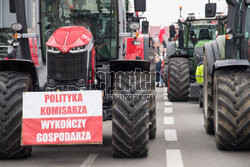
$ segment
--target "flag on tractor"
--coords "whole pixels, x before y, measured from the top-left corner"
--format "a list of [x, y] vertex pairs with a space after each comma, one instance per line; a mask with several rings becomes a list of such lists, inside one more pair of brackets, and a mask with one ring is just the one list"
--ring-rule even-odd
[[162, 25], [160, 31], [159, 36], [159, 40], [162, 45], [163, 43], [163, 35], [165, 34], [165, 30], [163, 26]]

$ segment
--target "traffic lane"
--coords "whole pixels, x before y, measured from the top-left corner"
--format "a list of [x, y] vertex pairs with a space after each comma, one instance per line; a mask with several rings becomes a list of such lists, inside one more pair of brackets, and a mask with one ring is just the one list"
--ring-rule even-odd
[[16, 166], [23, 167], [34, 167], [38, 166], [41, 167], [55, 167], [59, 166], [72, 167], [77, 167], [81, 166], [88, 157], [90, 154], [94, 154], [100, 152], [101, 148], [100, 146], [90, 146], [78, 145], [76, 146], [34, 146], [33, 149], [32, 155], [31, 157], [27, 159], [15, 160], [1, 160], [0, 162], [0, 166], [3, 167], [12, 167]]
[[162, 93], [164, 89], [160, 88], [157, 93], [157, 132], [156, 139], [150, 140], [149, 145], [149, 153], [148, 157], [144, 158], [114, 158], [112, 155], [112, 121], [107, 121], [103, 123], [103, 146], [97, 146], [96, 145], [90, 146], [83, 145], [71, 146], [33, 146], [33, 151], [31, 157], [27, 159], [17, 160], [6, 160], [0, 161], [0, 166], [7, 167], [19, 166], [22, 167], [33, 167], [37, 166], [41, 167], [50, 166], [55, 167], [59, 166], [72, 167], [78, 167], [82, 165], [84, 167], [85, 163], [90, 155], [97, 154], [97, 158], [93, 160], [94, 165], [90, 164], [86, 166], [103, 166], [112, 167], [123, 166], [130, 167], [139, 166], [145, 167], [158, 166], [156, 167], [166, 166], [165, 155], [164, 127], [163, 122], [164, 102]]
[[168, 128], [176, 128], [177, 132], [178, 140], [177, 142], [167, 142], [168, 149], [175, 149], [177, 148], [181, 150], [183, 158], [184, 166], [187, 167], [222, 167], [226, 166], [235, 167], [249, 167], [250, 161], [250, 151], [221, 151], [217, 149], [215, 143], [215, 139], [213, 135], [207, 135], [204, 129], [203, 124], [203, 114], [202, 110], [197, 103], [193, 102], [186, 102], [184, 103], [173, 103], [173, 108], [174, 112], [173, 113], [175, 124], [172, 126], [165, 126]]
[[149, 152], [148, 157], [144, 158], [116, 158], [112, 156], [112, 135], [111, 137], [112, 129], [112, 123], [111, 121], [107, 122], [104, 123], [104, 128], [103, 126], [104, 134], [104, 142], [103, 147], [98, 157], [92, 166], [95, 167], [136, 167], [166, 167], [166, 144], [164, 138], [164, 125], [163, 121], [164, 113], [163, 88], [159, 88], [158, 90], [157, 88], [156, 102], [157, 102], [156, 106], [157, 118], [157, 131], [156, 138], [152, 140], [149, 141]]

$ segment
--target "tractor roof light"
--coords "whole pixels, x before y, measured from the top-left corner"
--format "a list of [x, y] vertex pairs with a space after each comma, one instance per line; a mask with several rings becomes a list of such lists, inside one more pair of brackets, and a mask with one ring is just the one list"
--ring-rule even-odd
[[188, 15], [187, 20], [190, 21], [195, 21], [196, 20], [195, 13], [188, 13]]
[[15, 31], [19, 31], [22, 30], [23, 27], [22, 24], [18, 23], [13, 23], [15, 24], [12, 24], [11, 28]]
[[188, 16], [187, 19], [189, 21], [195, 21], [195, 19], [196, 21], [195, 16]]
[[130, 24], [130, 29], [135, 31], [140, 29], [140, 24], [138, 22], [134, 22]]

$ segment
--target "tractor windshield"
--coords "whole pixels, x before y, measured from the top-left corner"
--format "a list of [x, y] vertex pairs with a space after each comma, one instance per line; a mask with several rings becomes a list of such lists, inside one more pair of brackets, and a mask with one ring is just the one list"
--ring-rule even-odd
[[207, 41], [214, 40], [216, 37], [217, 24], [194, 24], [189, 27], [189, 32], [190, 33], [186, 34], [186, 40], [188, 37], [187, 45], [189, 45], [185, 47], [188, 47], [190, 49], [194, 48], [196, 44], [200, 41]]
[[48, 39], [53, 33], [57, 29], [64, 26], [72, 26], [74, 25], [83, 26], [89, 29], [92, 33], [94, 37], [97, 61], [108, 61], [112, 59], [117, 59], [117, 47], [118, 38], [117, 34], [118, 24], [117, 25], [118, 20], [117, 7], [116, 0], [41, 0], [41, 18], [42, 42], [44, 47]]

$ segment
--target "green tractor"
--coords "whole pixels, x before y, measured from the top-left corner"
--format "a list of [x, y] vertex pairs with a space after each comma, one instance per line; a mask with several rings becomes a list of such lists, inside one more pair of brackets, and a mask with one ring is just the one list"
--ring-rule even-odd
[[[196, 19], [194, 15], [190, 14], [185, 21], [178, 20], [179, 33], [178, 33], [178, 41], [168, 43], [168, 57], [166, 69], [167, 72], [164, 72], [165, 77], [164, 78], [168, 86], [168, 96], [169, 100], [174, 102], [187, 100], [189, 97], [194, 99], [198, 99], [199, 95], [199, 86], [196, 82], [195, 73], [197, 65], [202, 59], [203, 54], [199, 51], [205, 43], [209, 42], [215, 39], [218, 33], [220, 34], [223, 33], [223, 27], [225, 24], [225, 17], [218, 17], [208, 18]], [[170, 38], [175, 37], [176, 32], [174, 27], [170, 25]]]
[[220, 36], [215, 40], [204, 45], [204, 75], [203, 92], [204, 119], [205, 129], [208, 134], [215, 134], [216, 145], [218, 149], [229, 150], [250, 150], [250, 67], [249, 60], [250, 62], [250, 0], [226, 0], [229, 6], [228, 11], [226, 31], [226, 35]]
[[[227, 15], [222, 15], [222, 13], [217, 13], [216, 19], [215, 21], [213, 17], [211, 20], [207, 19], [203, 21], [199, 21], [199, 22], [194, 24], [199, 25], [199, 30], [198, 27], [194, 30], [194, 37], [191, 41], [197, 41], [196, 38], [197, 40], [196, 34], [199, 34], [198, 38], [198, 42], [195, 45], [193, 52], [193, 74], [197, 76], [195, 77], [200, 77], [201, 79], [199, 80], [192, 78], [192, 83], [197, 82], [197, 83], [199, 87], [199, 105], [202, 109], [203, 105], [203, 85], [202, 80], [203, 82], [203, 77], [202, 75], [198, 76], [197, 75], [196, 71], [199, 66], [203, 67], [203, 53], [204, 49], [203, 48], [205, 44], [214, 40], [220, 35], [226, 34], [225, 33], [225, 28]], [[201, 71], [202, 73], [200, 74], [203, 74], [203, 70]]]

